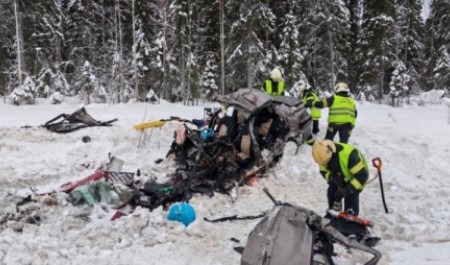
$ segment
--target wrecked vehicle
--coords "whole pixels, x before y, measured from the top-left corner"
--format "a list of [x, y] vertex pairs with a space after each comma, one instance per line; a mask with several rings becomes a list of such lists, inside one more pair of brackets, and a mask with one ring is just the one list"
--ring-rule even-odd
[[107, 121], [99, 121], [95, 119], [89, 114], [87, 113], [86, 109], [83, 107], [70, 114], [61, 114], [50, 120], [45, 123], [42, 127], [44, 127], [50, 131], [58, 133], [67, 133], [75, 131], [79, 129], [88, 127], [97, 126], [111, 126], [112, 123], [119, 119], [115, 119]]
[[287, 142], [292, 141], [299, 147], [311, 136], [312, 119], [306, 109], [300, 101], [294, 98], [282, 96], [274, 97], [255, 89], [241, 89], [233, 93], [218, 97], [217, 102], [221, 103], [223, 107], [214, 113], [209, 121], [208, 125], [200, 129], [192, 128], [185, 124], [179, 126], [175, 133], [175, 139], [166, 157], [167, 160], [174, 161], [176, 170], [172, 177], [173, 183], [185, 182], [190, 192], [199, 192], [212, 195], [213, 191], [217, 191], [226, 193], [238, 185], [242, 184], [254, 176], [261, 176], [282, 157], [284, 148]]

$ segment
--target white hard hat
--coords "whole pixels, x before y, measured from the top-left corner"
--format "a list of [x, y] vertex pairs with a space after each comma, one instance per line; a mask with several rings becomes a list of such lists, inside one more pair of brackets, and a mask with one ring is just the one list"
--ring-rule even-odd
[[335, 85], [337, 86], [334, 87], [335, 93], [344, 92], [348, 92], [346, 93], [350, 92], [350, 91], [347, 84], [342, 82], [339, 83]]
[[277, 82], [282, 81], [282, 76], [281, 72], [278, 68], [274, 68], [271, 72], [270, 74], [270, 78], [274, 81]]

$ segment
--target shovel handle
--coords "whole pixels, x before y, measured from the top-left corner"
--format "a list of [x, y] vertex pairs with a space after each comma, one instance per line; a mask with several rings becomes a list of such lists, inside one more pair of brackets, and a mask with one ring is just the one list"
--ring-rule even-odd
[[379, 157], [375, 157], [377, 158], [372, 159], [372, 165], [376, 168], [378, 172], [380, 172], [382, 167], [382, 161]]

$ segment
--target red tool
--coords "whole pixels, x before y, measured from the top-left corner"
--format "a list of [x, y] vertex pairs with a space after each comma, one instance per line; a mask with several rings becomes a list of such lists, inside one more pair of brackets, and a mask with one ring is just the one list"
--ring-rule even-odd
[[358, 224], [362, 225], [366, 227], [373, 227], [374, 225], [374, 223], [372, 221], [365, 219], [361, 217], [356, 216], [344, 213], [345, 212], [339, 212], [335, 210], [330, 209], [328, 212], [331, 216], [349, 221], [354, 222]]
[[383, 205], [385, 210], [385, 213], [389, 213], [389, 211], [386, 204], [385, 200], [383, 184], [382, 179], [381, 169], [382, 167], [382, 162], [380, 158], [379, 157], [375, 157], [377, 158], [372, 159], [372, 164], [377, 170], [378, 175], [380, 182], [380, 186], [382, 198]]

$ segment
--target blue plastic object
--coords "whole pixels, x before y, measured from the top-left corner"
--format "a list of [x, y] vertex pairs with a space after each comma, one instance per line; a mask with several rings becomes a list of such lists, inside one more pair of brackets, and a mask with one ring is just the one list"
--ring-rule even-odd
[[200, 134], [203, 139], [205, 140], [213, 136], [214, 134], [214, 130], [213, 132], [212, 128], [205, 128], [201, 130], [201, 134]]
[[172, 221], [177, 221], [183, 223], [186, 227], [193, 222], [196, 218], [196, 214], [194, 209], [190, 204], [183, 202], [181, 203], [174, 203], [170, 208], [168, 214], [168, 219]]

